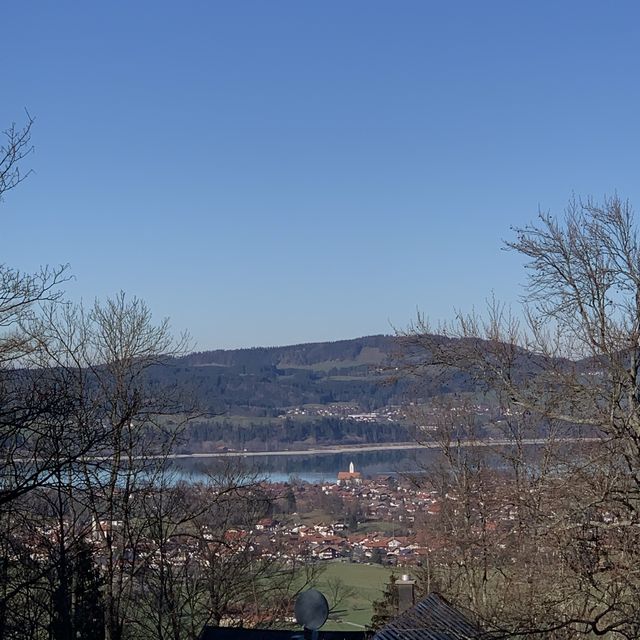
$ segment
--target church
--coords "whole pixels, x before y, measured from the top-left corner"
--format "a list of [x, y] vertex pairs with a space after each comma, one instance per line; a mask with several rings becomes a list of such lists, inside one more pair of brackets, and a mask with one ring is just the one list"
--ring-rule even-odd
[[355, 467], [353, 462], [350, 462], [349, 471], [342, 471], [338, 472], [337, 481], [337, 485], [359, 484], [363, 481], [360, 472], [355, 471]]

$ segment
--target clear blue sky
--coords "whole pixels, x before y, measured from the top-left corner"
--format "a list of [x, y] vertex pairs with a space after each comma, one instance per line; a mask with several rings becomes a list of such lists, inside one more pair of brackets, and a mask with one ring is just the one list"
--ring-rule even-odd
[[391, 332], [391, 325], [406, 326], [418, 307], [434, 318], [451, 318], [453, 308], [481, 307], [492, 290], [506, 301], [516, 301], [524, 275], [518, 257], [500, 250], [510, 228], [533, 220], [539, 207], [560, 212], [572, 192], [598, 196], [615, 191], [640, 205], [640, 5], [636, 2], [558, 2], [297, 1], [153, 2], [12, 2], [2, 7], [0, 126], [22, 121], [25, 106], [37, 118], [33, 134], [36, 151], [28, 163], [36, 172], [0, 206], [3, 263], [29, 270], [46, 263], [69, 262], [76, 279], [66, 288], [70, 298], [88, 301], [123, 290], [145, 299], [158, 317], [169, 316], [175, 329], [189, 329], [199, 349], [294, 343]]

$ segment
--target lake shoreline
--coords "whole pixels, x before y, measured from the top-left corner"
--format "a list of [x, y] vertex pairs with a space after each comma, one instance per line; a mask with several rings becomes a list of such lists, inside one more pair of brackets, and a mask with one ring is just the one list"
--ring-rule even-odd
[[[388, 443], [359, 445], [330, 445], [326, 447], [318, 447], [307, 449], [268, 451], [226, 451], [203, 453], [170, 454], [168, 458], [178, 460], [236, 457], [262, 457], [287, 456], [330, 455], [352, 453], [362, 453], [380, 451], [404, 451], [426, 449], [437, 449], [441, 447], [441, 443], [433, 442], [419, 443], [415, 442]], [[528, 446], [542, 445], [548, 443], [548, 438], [534, 438], [517, 441], [506, 439], [479, 441], [468, 440], [459, 442], [454, 446], [469, 447], [497, 447], [512, 446], [518, 444]], [[599, 442], [601, 438], [591, 437], [569, 437], [553, 439], [557, 443], [564, 444], [583, 442]]]

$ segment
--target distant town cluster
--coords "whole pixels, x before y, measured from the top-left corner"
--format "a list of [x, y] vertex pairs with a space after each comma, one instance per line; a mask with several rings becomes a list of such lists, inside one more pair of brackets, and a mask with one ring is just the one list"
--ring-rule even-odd
[[359, 404], [339, 403], [333, 403], [325, 405], [307, 405], [288, 408], [281, 417], [302, 416], [330, 417], [345, 420], [352, 420], [362, 422], [369, 422], [374, 423], [386, 421], [393, 422], [400, 422], [406, 420], [408, 416], [405, 408], [398, 406], [389, 406], [383, 407], [375, 411], [364, 412]]
[[[369, 562], [401, 566], [420, 565], [425, 556], [446, 545], [446, 538], [425, 535], [425, 520], [440, 513], [444, 502], [457, 502], [457, 496], [450, 494], [441, 496], [436, 488], [429, 489], [418, 486], [409, 479], [396, 476], [382, 476], [370, 479], [364, 478], [351, 462], [349, 470], [338, 472], [335, 483], [312, 484], [296, 480], [290, 483], [265, 483], [260, 487], [276, 504], [288, 495], [293, 512], [284, 511], [263, 517], [248, 526], [228, 526], [223, 532], [210, 530], [204, 525], [198, 537], [185, 532], [172, 538], [169, 563], [178, 566], [191, 562], [206, 562], [199, 537], [207, 541], [207, 554], [226, 555], [249, 550], [257, 557], [276, 557], [294, 562], [314, 560], [321, 561], [340, 559], [356, 563]], [[97, 567], [106, 565], [114, 539], [123, 534], [124, 524], [122, 520], [93, 519], [86, 529], [85, 542], [91, 546]], [[32, 559], [37, 560], [60, 535], [60, 523], [44, 521], [25, 544], [32, 550]], [[138, 542], [135, 552], [138, 562], [142, 559], [152, 568], [155, 563], [154, 557], [159, 542], [149, 537]], [[506, 525], [514, 519], [514, 512], [505, 505], [497, 520], [487, 524], [493, 528]], [[133, 560], [134, 550], [129, 555], [124, 548], [122, 558]], [[70, 520], [64, 526], [73, 527]]]

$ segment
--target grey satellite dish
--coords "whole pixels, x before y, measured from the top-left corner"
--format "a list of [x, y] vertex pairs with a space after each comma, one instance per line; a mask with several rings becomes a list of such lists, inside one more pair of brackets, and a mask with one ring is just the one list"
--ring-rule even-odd
[[296, 620], [299, 624], [310, 630], [316, 631], [326, 622], [329, 611], [328, 603], [324, 595], [319, 591], [315, 589], [310, 589], [300, 594], [296, 600], [294, 609]]

